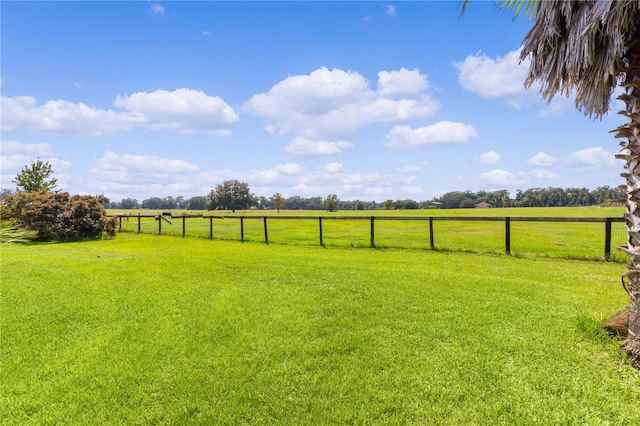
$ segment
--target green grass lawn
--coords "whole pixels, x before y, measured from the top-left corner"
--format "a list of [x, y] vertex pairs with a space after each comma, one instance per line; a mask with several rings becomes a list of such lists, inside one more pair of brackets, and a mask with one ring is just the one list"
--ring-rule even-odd
[[2, 247], [0, 264], [1, 424], [177, 424], [320, 424], [626, 425], [640, 425], [640, 375], [618, 351], [618, 342], [600, 333], [599, 322], [625, 305], [628, 297], [619, 284], [623, 264], [416, 250], [331, 248], [214, 241], [125, 233], [106, 241]]

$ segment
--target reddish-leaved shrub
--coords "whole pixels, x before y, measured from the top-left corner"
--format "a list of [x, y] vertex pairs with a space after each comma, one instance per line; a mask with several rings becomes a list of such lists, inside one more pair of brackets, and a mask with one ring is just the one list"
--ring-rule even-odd
[[63, 241], [89, 238], [91, 239], [100, 238], [105, 234], [114, 236], [116, 232], [117, 218], [108, 218], [103, 205], [109, 201], [105, 196], [77, 195], [71, 196], [66, 192], [52, 192], [42, 189], [43, 190], [29, 192], [19, 191], [3, 199], [0, 208], [0, 217], [4, 220], [10, 220], [22, 228], [38, 232], [38, 240], [49, 241], [54, 240]]

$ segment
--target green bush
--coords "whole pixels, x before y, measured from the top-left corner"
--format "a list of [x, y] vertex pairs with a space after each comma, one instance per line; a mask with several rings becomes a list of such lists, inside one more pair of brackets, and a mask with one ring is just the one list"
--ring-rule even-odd
[[44, 241], [58, 240], [63, 241], [90, 238], [90, 239], [101, 238], [104, 234], [115, 235], [117, 223], [117, 219], [107, 217], [103, 204], [109, 201], [105, 196], [78, 195], [71, 196], [66, 192], [51, 192], [44, 189], [30, 192], [19, 191], [5, 198], [0, 207], [0, 214], [3, 220], [12, 220], [18, 227], [37, 232], [38, 239]]

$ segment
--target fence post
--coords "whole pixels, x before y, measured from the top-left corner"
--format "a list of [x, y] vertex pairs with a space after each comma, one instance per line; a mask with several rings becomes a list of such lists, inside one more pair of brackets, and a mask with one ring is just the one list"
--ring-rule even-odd
[[319, 217], [319, 241], [321, 246], [323, 246], [323, 232], [322, 221], [322, 217]]
[[186, 218], [184, 215], [182, 218], [182, 237], [184, 238], [186, 235]]
[[159, 215], [157, 215], [156, 218], [158, 221], [158, 235], [161, 235], [162, 225], [162, 217]]
[[430, 244], [430, 248], [433, 249], [434, 247], [434, 237], [433, 222], [433, 218], [431, 217], [429, 217], [429, 226]]
[[141, 216], [140, 211], [138, 215], [137, 232], [138, 234], [141, 233]]
[[210, 216], [209, 219], [210, 224], [209, 225], [209, 239], [212, 240], [213, 238], [213, 216]]
[[371, 247], [375, 247], [374, 230], [374, 216], [371, 216], [370, 219], [370, 245]]
[[505, 217], [505, 250], [507, 254], [510, 254], [511, 236], [510, 221], [510, 217]]
[[119, 219], [119, 227], [118, 232], [120, 232], [122, 228], [122, 216], [120, 216]]
[[612, 232], [611, 219], [609, 218], [605, 218], [605, 237], [604, 256], [606, 261], [609, 261], [611, 256], [611, 242]]
[[265, 243], [268, 244], [269, 244], [268, 237], [267, 222], [267, 218], [265, 215], [263, 218], [264, 229]]
[[240, 219], [240, 228], [241, 238], [241, 242], [244, 242], [244, 217], [241, 216]]

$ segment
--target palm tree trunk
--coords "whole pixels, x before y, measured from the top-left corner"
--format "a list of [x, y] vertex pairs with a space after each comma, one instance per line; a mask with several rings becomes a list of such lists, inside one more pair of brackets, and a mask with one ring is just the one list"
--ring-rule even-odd
[[626, 110], [619, 112], [628, 117], [630, 122], [615, 129], [616, 137], [628, 139], [621, 143], [622, 151], [617, 157], [626, 161], [625, 167], [627, 171], [621, 175], [626, 178], [627, 210], [625, 217], [628, 234], [627, 246], [619, 248], [632, 256], [625, 277], [625, 287], [630, 297], [628, 334], [621, 346], [633, 359], [636, 365], [640, 366], [640, 225], [640, 31], [629, 35], [628, 49], [624, 57], [628, 60], [624, 67], [625, 80], [623, 84], [626, 92], [618, 98], [626, 104]]
[[640, 271], [636, 262], [632, 262], [635, 264], [629, 268], [633, 276], [627, 288], [630, 296], [629, 313], [629, 326], [627, 338], [621, 343], [621, 348], [630, 354], [636, 366], [640, 367], [640, 315], [638, 311], [640, 299]]

